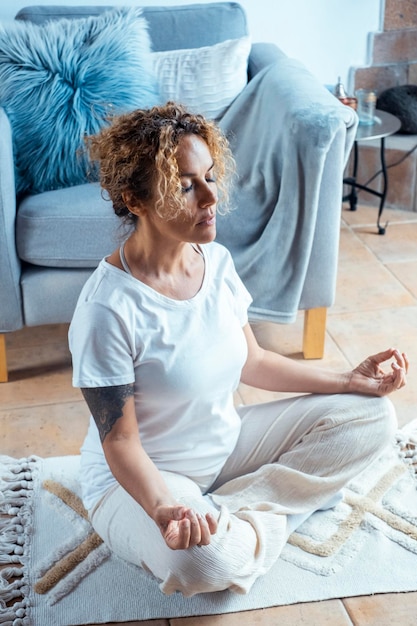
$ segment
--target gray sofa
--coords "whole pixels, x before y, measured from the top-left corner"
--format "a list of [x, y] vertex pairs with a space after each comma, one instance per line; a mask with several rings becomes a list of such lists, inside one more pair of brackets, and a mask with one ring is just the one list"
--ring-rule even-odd
[[[218, 239], [231, 249], [238, 271], [254, 296], [251, 319], [293, 323], [298, 310], [305, 309], [304, 354], [306, 358], [320, 358], [323, 353], [326, 308], [333, 304], [336, 279], [343, 169], [352, 145], [357, 121], [354, 113], [341, 105], [305, 68], [271, 44], [253, 43], [248, 64], [248, 84], [219, 122], [230, 137], [240, 175], [236, 191], [236, 211], [219, 221]], [[0, 109], [0, 380], [7, 380], [5, 335], [22, 327], [69, 322], [81, 287], [101, 258], [112, 251], [117, 243], [118, 222], [109, 203], [102, 198], [98, 184], [90, 183], [16, 198], [12, 130], [5, 110]], [[246, 17], [240, 5], [233, 3], [208, 3], [173, 7], [144, 7], [144, 15], [148, 21], [153, 50], [170, 50], [214, 45], [223, 41], [241, 37], [247, 33]], [[106, 7], [69, 7], [33, 6], [20, 10], [16, 18], [40, 23], [47, 19], [74, 18], [99, 13]]]

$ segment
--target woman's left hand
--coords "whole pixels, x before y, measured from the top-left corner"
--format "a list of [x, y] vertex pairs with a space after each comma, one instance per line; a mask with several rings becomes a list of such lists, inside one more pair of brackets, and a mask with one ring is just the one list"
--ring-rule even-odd
[[[402, 387], [406, 384], [406, 375], [408, 371], [409, 362], [405, 353], [400, 353], [398, 349], [392, 348], [371, 356], [366, 359], [352, 371], [349, 386], [349, 391], [352, 392], [368, 394], [378, 396], [384, 396]], [[386, 372], [382, 369], [381, 364], [391, 360], [391, 369]]]

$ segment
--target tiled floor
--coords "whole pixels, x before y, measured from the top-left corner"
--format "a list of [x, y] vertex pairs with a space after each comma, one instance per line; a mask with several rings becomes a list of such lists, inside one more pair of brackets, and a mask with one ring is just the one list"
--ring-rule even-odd
[[[330, 369], [343, 369], [355, 365], [367, 355], [393, 345], [408, 352], [411, 364], [408, 386], [392, 397], [401, 426], [417, 416], [417, 213], [386, 211], [384, 219], [389, 218], [390, 223], [385, 236], [376, 235], [376, 208], [360, 207], [357, 212], [342, 211], [339, 275], [336, 302], [328, 314], [325, 357], [319, 364]], [[10, 375], [10, 382], [0, 386], [0, 449], [2, 453], [20, 457], [33, 453], [42, 456], [76, 454], [86, 431], [88, 412], [78, 390], [71, 388], [71, 369], [66, 340], [67, 327], [63, 325], [22, 330], [9, 336], [7, 340]], [[417, 626], [417, 593], [390, 594], [294, 605], [227, 615], [139, 622], [133, 624], [160, 626], [276, 626], [390, 626], [394, 625]], [[267, 323], [256, 325], [255, 330], [260, 342], [293, 358], [301, 359], [302, 315], [295, 324], [286, 327]], [[245, 403], [266, 400], [279, 395], [263, 392], [241, 385], [236, 399]]]

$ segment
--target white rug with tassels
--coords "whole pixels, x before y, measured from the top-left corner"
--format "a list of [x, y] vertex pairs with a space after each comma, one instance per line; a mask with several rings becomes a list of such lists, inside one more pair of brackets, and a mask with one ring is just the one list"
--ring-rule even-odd
[[80, 501], [78, 480], [79, 457], [13, 459], [0, 456], [0, 624], [10, 626], [64, 626], [228, 613], [294, 603], [388, 592], [417, 591], [417, 487], [416, 470], [417, 420], [397, 434], [397, 442], [346, 488], [344, 499], [333, 510], [315, 513], [291, 537], [280, 558], [267, 575], [258, 580], [247, 596], [221, 592], [185, 598], [180, 594], [165, 597], [160, 591], [156, 580], [142, 570], [122, 562], [111, 554], [91, 528]]

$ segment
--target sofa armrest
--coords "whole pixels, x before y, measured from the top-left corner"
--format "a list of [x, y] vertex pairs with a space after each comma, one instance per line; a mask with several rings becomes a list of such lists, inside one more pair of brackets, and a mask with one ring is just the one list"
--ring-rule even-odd
[[229, 138], [237, 165], [238, 178], [233, 199], [237, 211], [218, 220], [217, 240], [230, 248], [237, 269], [253, 298], [250, 314], [251, 319], [264, 319], [287, 323], [295, 321], [298, 310], [331, 306], [334, 298], [341, 210], [343, 170], [354, 140], [358, 117], [352, 109], [341, 104], [301, 63], [282, 54], [277, 60], [258, 72], [232, 104], [220, 121], [221, 127]]
[[250, 80], [258, 73], [267, 66], [275, 62], [286, 55], [279, 47], [272, 43], [253, 43], [251, 49], [248, 65], [248, 79]]
[[19, 329], [23, 326], [22, 307], [20, 284], [21, 265], [17, 253], [15, 241], [16, 203], [12, 138], [10, 122], [4, 110], [0, 107], [0, 243], [0, 283], [1, 287], [0, 306], [0, 332], [6, 332]]
[[[294, 191], [305, 213], [297, 218], [310, 223], [309, 231], [303, 243], [306, 264], [304, 279], [298, 305], [302, 309], [331, 306], [334, 301], [336, 286], [339, 245], [341, 206], [343, 191], [343, 172], [352, 149], [358, 123], [358, 117], [353, 109], [340, 103], [301, 62], [284, 55], [277, 60], [269, 77], [275, 85], [276, 125], [282, 129], [281, 142], [281, 152], [283, 167], [281, 183], [281, 199], [286, 199], [283, 205], [290, 208]], [[287, 165], [293, 158], [292, 171]]]
[[[303, 206], [304, 215], [297, 218], [310, 223], [309, 232], [304, 241], [305, 257], [305, 274], [298, 306], [302, 309], [331, 306], [334, 301], [336, 286], [339, 245], [341, 206], [343, 191], [343, 172], [352, 149], [358, 124], [358, 117], [353, 109], [340, 103], [301, 62], [283, 55], [275, 64], [269, 76], [275, 85], [276, 125], [282, 129], [281, 142], [281, 154], [283, 161], [281, 185], [281, 199], [286, 199], [283, 205], [289, 208], [294, 192]], [[287, 166], [293, 158], [292, 168]]]
[[[297, 136], [303, 140], [303, 134], [307, 131], [310, 135], [310, 144], [320, 146], [329, 146], [333, 134], [340, 128], [346, 132], [344, 155], [347, 160], [352, 148], [358, 123], [358, 117], [353, 109], [340, 103], [328, 90], [301, 62], [282, 54], [276, 61], [269, 75], [272, 83], [275, 96], [276, 112], [276, 123], [282, 125], [285, 135], [289, 129], [292, 134]], [[291, 130], [286, 126], [291, 121]]]
[[249, 62], [249, 76], [253, 78], [268, 67], [268, 79], [271, 84], [270, 96], [274, 98], [275, 114], [276, 124], [281, 126], [284, 134], [287, 134], [287, 123], [291, 123], [293, 133], [295, 121], [307, 131], [317, 135], [319, 143], [329, 140], [326, 131], [341, 123], [346, 131], [345, 160], [347, 160], [352, 148], [358, 123], [357, 115], [353, 109], [342, 104], [328, 90], [301, 62], [288, 56], [274, 44], [253, 44]]

